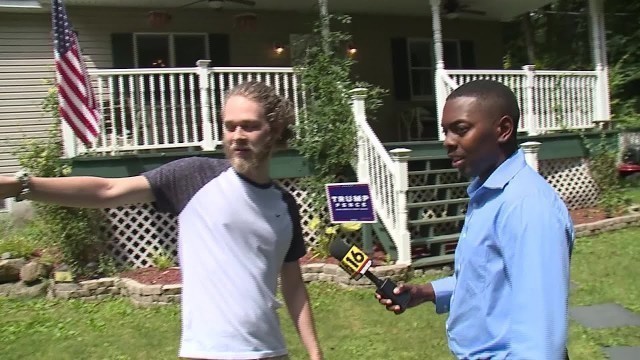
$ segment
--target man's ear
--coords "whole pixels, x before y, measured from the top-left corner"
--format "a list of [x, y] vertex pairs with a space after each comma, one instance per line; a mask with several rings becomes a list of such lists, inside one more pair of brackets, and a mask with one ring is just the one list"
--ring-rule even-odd
[[503, 144], [509, 141], [513, 136], [517, 130], [514, 127], [514, 122], [512, 118], [507, 115], [503, 115], [500, 119], [497, 124], [496, 130], [497, 134], [497, 139], [500, 144]]

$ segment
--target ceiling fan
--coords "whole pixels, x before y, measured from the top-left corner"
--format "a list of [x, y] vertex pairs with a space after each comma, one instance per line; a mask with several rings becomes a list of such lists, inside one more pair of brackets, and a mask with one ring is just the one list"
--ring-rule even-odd
[[444, 15], [449, 15], [449, 16], [463, 13], [477, 15], [486, 15], [485, 11], [470, 9], [468, 5], [464, 4], [457, 0], [444, 0], [442, 3], [442, 10]]
[[198, 3], [205, 2], [207, 3], [207, 6], [213, 9], [219, 10], [223, 8], [225, 3], [234, 3], [249, 6], [255, 6], [256, 2], [252, 0], [199, 0], [179, 6], [181, 8], [190, 6]]

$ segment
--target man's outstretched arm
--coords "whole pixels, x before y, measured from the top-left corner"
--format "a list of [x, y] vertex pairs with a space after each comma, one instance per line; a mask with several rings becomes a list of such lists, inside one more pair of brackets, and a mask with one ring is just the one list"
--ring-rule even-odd
[[[38, 177], [30, 177], [28, 186], [29, 191], [23, 198], [35, 201], [51, 203], [63, 206], [90, 208], [105, 208], [133, 204], [150, 202], [154, 201], [154, 196], [149, 183], [145, 177], [139, 176], [120, 178], [106, 178], [86, 176], [52, 178]], [[0, 176], [0, 198], [16, 197], [20, 192], [22, 187], [19, 181], [10, 176]]]

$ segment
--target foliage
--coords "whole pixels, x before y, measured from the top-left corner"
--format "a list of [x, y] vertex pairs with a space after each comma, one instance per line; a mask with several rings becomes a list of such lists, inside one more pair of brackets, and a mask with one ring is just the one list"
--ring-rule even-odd
[[617, 150], [615, 146], [611, 144], [607, 138], [605, 133], [601, 131], [599, 140], [594, 142], [590, 141], [582, 134], [583, 143], [589, 152], [589, 170], [593, 179], [600, 190], [599, 203], [607, 217], [615, 216], [623, 212], [625, 208], [630, 202], [628, 195], [623, 189], [623, 185], [619, 177], [617, 170]]
[[97, 273], [101, 276], [107, 276], [107, 277], [116, 275], [118, 273], [119, 269], [113, 256], [103, 254], [99, 256]]
[[23, 236], [11, 236], [0, 239], [0, 254], [8, 252], [15, 258], [29, 258], [33, 254], [37, 247], [32, 240]]
[[[356, 153], [356, 127], [350, 103], [349, 90], [362, 87], [367, 89], [366, 110], [371, 115], [382, 103], [381, 98], [386, 94], [386, 90], [353, 78], [351, 70], [356, 60], [345, 54], [346, 45], [351, 38], [349, 32], [337, 30], [324, 32], [322, 18], [316, 24], [312, 35], [294, 44], [294, 47], [305, 49], [294, 57], [295, 68], [301, 77], [301, 87], [306, 99], [306, 106], [297, 125], [297, 137], [294, 145], [306, 159], [310, 167], [312, 175], [303, 180], [302, 184], [308, 191], [308, 201], [313, 212], [321, 219], [318, 228], [318, 235], [322, 240], [315, 249], [320, 254], [325, 254], [326, 250], [318, 249], [326, 247], [327, 216], [325, 184], [337, 182], [339, 176], [353, 163]], [[328, 15], [324, 20], [329, 24], [334, 21], [337, 28], [348, 26], [351, 19], [347, 16]]]
[[161, 270], [164, 270], [170, 267], [174, 266], [174, 262], [172, 256], [167, 252], [163, 249], [154, 253], [152, 257], [152, 262], [154, 266]]
[[[31, 226], [31, 235], [35, 242], [42, 244], [46, 247], [54, 247], [60, 249], [62, 260], [71, 266], [75, 273], [82, 274], [82, 269], [88, 262], [97, 261], [102, 251], [102, 241], [100, 228], [103, 219], [98, 210], [64, 207], [48, 203], [34, 202], [35, 212], [34, 222]], [[46, 177], [63, 177], [69, 175], [71, 171], [69, 164], [62, 158], [63, 153], [56, 88], [52, 86], [43, 102], [42, 109], [54, 118], [54, 123], [47, 138], [40, 140], [31, 140], [20, 146], [16, 153], [21, 167], [28, 170], [33, 176]]]
[[330, 256], [329, 250], [327, 245], [331, 243], [341, 233], [346, 233], [358, 231], [361, 229], [362, 224], [357, 222], [344, 223], [328, 226], [327, 225], [323, 226], [322, 221], [319, 217], [314, 217], [310, 222], [308, 226], [310, 230], [317, 231], [318, 235], [317, 242], [322, 245], [315, 248], [313, 258], [326, 258]]

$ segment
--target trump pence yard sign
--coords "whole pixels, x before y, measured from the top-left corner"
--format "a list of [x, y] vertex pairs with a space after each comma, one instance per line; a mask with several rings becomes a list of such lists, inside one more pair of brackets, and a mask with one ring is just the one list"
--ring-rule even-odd
[[333, 183], [325, 185], [327, 197], [332, 223], [345, 223], [349, 222], [374, 223], [377, 221], [371, 198], [371, 195], [368, 183], [360, 183], [354, 182], [352, 183]]

